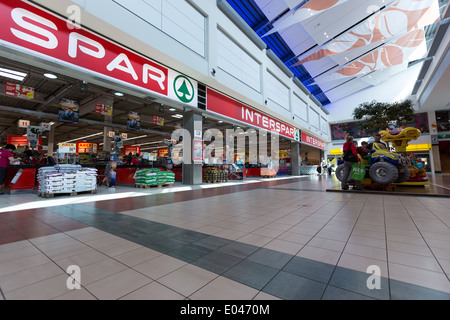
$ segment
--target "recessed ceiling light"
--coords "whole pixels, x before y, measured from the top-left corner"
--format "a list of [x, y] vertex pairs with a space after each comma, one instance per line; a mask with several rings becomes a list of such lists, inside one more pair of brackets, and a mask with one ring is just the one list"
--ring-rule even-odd
[[125, 95], [124, 94], [120, 92], [115, 92], [114, 94], [117, 96], [121, 97]]
[[169, 111], [173, 112], [177, 110], [175, 108], [171, 108], [170, 107]]
[[56, 79], [58, 78], [55, 74], [49, 73], [45, 73], [44, 76], [50, 79]]
[[219, 123], [223, 123], [223, 121], [221, 120], [219, 121], [217, 122]]

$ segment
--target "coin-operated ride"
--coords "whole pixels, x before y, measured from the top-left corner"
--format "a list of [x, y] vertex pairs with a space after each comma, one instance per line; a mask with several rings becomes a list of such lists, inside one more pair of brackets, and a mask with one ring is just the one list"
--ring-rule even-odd
[[[374, 143], [370, 154], [364, 157], [359, 156], [361, 160], [361, 165], [365, 166], [366, 172], [365, 179], [360, 183], [364, 186], [385, 187], [395, 184], [402, 184], [409, 180], [411, 175], [412, 162], [411, 158], [407, 156], [406, 149], [409, 141], [417, 139], [421, 134], [420, 130], [413, 128], [407, 128], [405, 129], [397, 129], [389, 132], [385, 131], [380, 131], [381, 139], [387, 143], [392, 143], [396, 152], [391, 152], [384, 144], [375, 142]], [[336, 177], [340, 182], [345, 167], [341, 164], [336, 170]]]
[[410, 128], [398, 129], [390, 131], [381, 131], [380, 134], [383, 141], [391, 143], [394, 148], [396, 153], [400, 153], [405, 155], [410, 161], [408, 168], [410, 174], [408, 179], [402, 182], [398, 184], [407, 185], [424, 185], [428, 184], [428, 180], [426, 172], [425, 164], [412, 153], [408, 153], [407, 150], [408, 145], [411, 140], [415, 140], [420, 137], [421, 133], [419, 129], [414, 128]]

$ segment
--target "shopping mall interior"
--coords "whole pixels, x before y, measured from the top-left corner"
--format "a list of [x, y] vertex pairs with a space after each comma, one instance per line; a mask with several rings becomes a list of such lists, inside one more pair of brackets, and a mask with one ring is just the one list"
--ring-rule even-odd
[[[0, 300], [117, 300], [252, 301], [257, 307], [281, 301], [316, 300], [450, 300], [450, 117], [449, 0], [392, 1], [376, 0], [219, 0], [141, 1], [101, 0], [25, 1], [15, 2], [0, 0], [0, 145], [0, 249]], [[388, 103], [411, 99], [415, 115], [400, 127], [361, 129], [362, 120], [354, 117], [353, 110], [364, 103], [377, 100]], [[389, 148], [384, 151], [371, 150], [368, 157], [360, 156], [364, 176], [357, 179], [350, 164], [348, 183], [342, 183], [345, 165], [343, 146], [350, 135], [358, 143], [373, 142], [378, 131]], [[356, 188], [355, 180], [361, 181], [362, 190]], [[253, 312], [268, 312], [262, 307]]]

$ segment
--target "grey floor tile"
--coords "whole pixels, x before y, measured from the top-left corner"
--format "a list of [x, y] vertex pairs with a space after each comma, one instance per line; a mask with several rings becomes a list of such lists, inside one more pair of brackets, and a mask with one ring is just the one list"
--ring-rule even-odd
[[205, 269], [209, 271], [220, 275], [228, 270], [238, 263], [242, 261], [242, 259], [234, 256], [229, 255], [225, 253], [215, 251], [191, 263], [192, 264]]
[[390, 280], [390, 285], [391, 299], [396, 300], [450, 300], [450, 294], [443, 292], [411, 284], [394, 280]]
[[213, 251], [210, 249], [206, 248], [192, 244], [188, 244], [188, 245], [183, 246], [171, 251], [167, 253], [168, 255], [183, 261], [190, 263], [203, 257], [211, 253]]
[[166, 253], [184, 246], [188, 244], [187, 242], [180, 241], [172, 238], [168, 238], [163, 240], [152, 243], [149, 247], [150, 248], [161, 252], [162, 253]]
[[332, 286], [328, 286], [322, 298], [322, 300], [373, 300], [375, 299], [367, 296], [366, 296], [353, 292]]
[[330, 280], [333, 271], [336, 266], [316, 261], [300, 257], [294, 257], [283, 269], [283, 271], [314, 280], [326, 283]]
[[270, 267], [266, 266], [247, 260], [243, 260], [223, 274], [223, 276], [260, 290], [277, 274], [278, 270]]
[[287, 300], [320, 300], [325, 289], [326, 285], [323, 283], [308, 279], [289, 273], [281, 271], [264, 287], [262, 291], [271, 295]]
[[232, 242], [233, 241], [228, 239], [212, 236], [208, 236], [194, 243], [197, 245], [205, 247], [214, 250], [216, 250]]
[[248, 260], [261, 264], [277, 269], [283, 268], [294, 256], [288, 254], [264, 248], [261, 248], [248, 257]]
[[183, 231], [174, 236], [173, 238], [182, 241], [192, 243], [208, 237], [208, 235], [206, 234], [201, 233], [193, 231], [187, 230], [183, 230]]
[[227, 245], [217, 250], [221, 252], [222, 252], [244, 259], [246, 258], [260, 248], [258, 247], [238, 242], [234, 241]]

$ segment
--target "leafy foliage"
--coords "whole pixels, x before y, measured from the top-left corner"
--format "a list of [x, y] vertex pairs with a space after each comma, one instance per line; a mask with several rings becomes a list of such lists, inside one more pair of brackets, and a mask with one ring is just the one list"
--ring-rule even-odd
[[387, 128], [393, 129], [402, 126], [408, 122], [413, 121], [415, 116], [412, 100], [409, 99], [402, 102], [386, 103], [374, 101], [362, 103], [354, 110], [353, 114], [354, 120], [364, 120], [361, 124], [361, 129], [385, 130]]

